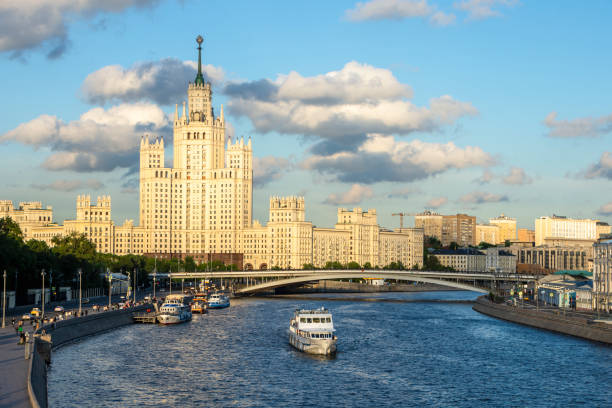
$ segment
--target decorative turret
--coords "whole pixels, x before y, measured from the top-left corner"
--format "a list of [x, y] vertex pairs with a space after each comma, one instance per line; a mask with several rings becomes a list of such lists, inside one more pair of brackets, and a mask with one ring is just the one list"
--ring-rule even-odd
[[194, 83], [197, 85], [204, 85], [204, 79], [202, 74], [201, 57], [201, 45], [203, 41], [203, 37], [200, 35], [197, 36], [196, 41], [198, 44], [198, 70]]

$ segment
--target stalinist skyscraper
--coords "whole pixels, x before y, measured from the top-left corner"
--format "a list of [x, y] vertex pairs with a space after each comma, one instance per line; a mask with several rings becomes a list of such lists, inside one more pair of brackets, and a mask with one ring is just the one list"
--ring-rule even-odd
[[233, 143], [226, 135], [226, 127], [222, 104], [218, 116], [213, 110], [211, 85], [203, 76], [201, 59], [203, 38], [198, 35], [198, 70], [194, 82], [188, 85], [188, 105], [183, 100], [181, 114], [177, 104], [174, 113], [173, 167], [164, 167], [164, 138], [151, 141], [147, 138], [142, 139], [140, 147], [140, 226], [149, 231], [144, 238], [150, 241], [144, 245], [151, 253], [182, 254], [235, 253], [241, 245], [241, 231], [252, 224], [252, 150], [250, 138], [247, 144], [242, 139]]

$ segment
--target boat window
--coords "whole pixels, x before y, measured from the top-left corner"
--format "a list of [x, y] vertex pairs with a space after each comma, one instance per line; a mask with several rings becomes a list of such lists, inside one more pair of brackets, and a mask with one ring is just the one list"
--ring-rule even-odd
[[313, 322], [316, 323], [320, 323], [320, 319], [318, 318], [313, 318]]
[[304, 317], [300, 318], [300, 322], [302, 323], [306, 323], [306, 318], [302, 318]]
[[327, 317], [326, 320], [327, 323], [331, 323], [331, 318], [329, 317]]
[[312, 323], [312, 318], [307, 318], [307, 323]]
[[317, 333], [316, 333], [312, 336], [315, 338], [319, 338], [319, 334]]

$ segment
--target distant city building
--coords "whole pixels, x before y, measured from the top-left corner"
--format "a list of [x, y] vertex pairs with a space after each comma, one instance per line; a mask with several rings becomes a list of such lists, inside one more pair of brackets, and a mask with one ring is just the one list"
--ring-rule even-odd
[[493, 245], [500, 243], [500, 235], [501, 233], [499, 225], [488, 225], [476, 224], [475, 234], [474, 245], [477, 245], [483, 242]]
[[565, 217], [553, 215], [552, 217], [545, 216], [535, 219], [535, 246], [545, 245], [558, 246], [591, 246], [597, 238], [596, 220], [586, 219], [573, 219]]
[[434, 251], [432, 255], [436, 256], [442, 265], [448, 267], [452, 267], [455, 271], [464, 272], [484, 272], [486, 268], [486, 255], [476, 249], [468, 248], [462, 248], [456, 250], [442, 249]]
[[524, 228], [519, 228], [518, 230], [517, 237], [517, 241], [520, 242], [531, 242], [535, 244], [535, 230], [532, 230]]
[[596, 224], [596, 234], [598, 239], [608, 235], [612, 233], [612, 229], [610, 225], [609, 224], [605, 222], [597, 221]]
[[594, 244], [593, 272], [593, 308], [596, 310], [602, 310], [608, 312], [612, 311], [612, 239]]
[[441, 241], [443, 246], [447, 246], [454, 242], [461, 246], [473, 245], [476, 234], [476, 217], [463, 214], [457, 214], [455, 215], [447, 215], [443, 216], [442, 237]]
[[508, 240], [508, 241], [512, 241], [517, 239], [517, 226], [516, 219], [501, 214], [499, 217], [489, 219], [489, 223], [492, 225], [495, 225], [499, 227], [498, 241], [494, 242], [497, 244], [503, 243]]
[[428, 210], [414, 216], [416, 228], [422, 228], [424, 231], [424, 235], [428, 237], [434, 237], [440, 240], [442, 239], [442, 234], [443, 216], [437, 213]]
[[0, 200], [0, 218], [9, 217], [18, 224], [23, 234], [24, 240], [25, 241], [33, 238], [32, 229], [37, 227], [49, 225], [53, 223], [53, 214], [52, 207], [48, 206], [44, 209], [41, 202], [20, 202], [18, 207], [14, 209], [12, 200]]
[[[588, 257], [589, 252], [587, 248], [573, 247], [549, 247], [547, 246], [533, 247], [512, 246], [507, 249], [517, 257], [517, 271], [533, 272], [539, 270], [546, 274], [560, 270], [588, 270]], [[524, 267], [523, 265], [528, 265], [537, 266], [537, 268]]]
[[486, 248], [486, 263], [484, 271], [488, 272], [503, 273], [516, 273], [517, 257], [503, 248], [496, 247]]

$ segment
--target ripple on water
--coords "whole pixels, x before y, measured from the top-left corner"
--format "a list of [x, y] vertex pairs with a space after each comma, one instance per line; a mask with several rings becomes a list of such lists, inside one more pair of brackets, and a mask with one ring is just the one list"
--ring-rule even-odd
[[[496, 320], [474, 312], [469, 305], [440, 303], [399, 303], [343, 301], [341, 297], [356, 297], [352, 295], [336, 295], [338, 300], [246, 299], [233, 300], [230, 308], [198, 315], [189, 323], [177, 326], [134, 325], [84, 340], [56, 351], [49, 374], [49, 399], [51, 406], [72, 407], [232, 406], [237, 407], [322, 406], [506, 406], [510, 405], [545, 406], [573, 405], [604, 406], [612, 399], [610, 387], [602, 387], [602, 379], [612, 366], [612, 350], [593, 343]], [[287, 326], [295, 308], [327, 306], [333, 313], [339, 339], [337, 356], [331, 358], [318, 358], [296, 351], [287, 344]], [[436, 293], [370, 294], [362, 297], [405, 300], [422, 299], [471, 299], [475, 294], [464, 292], [440, 292]], [[572, 381], [559, 373], [571, 373]]]

